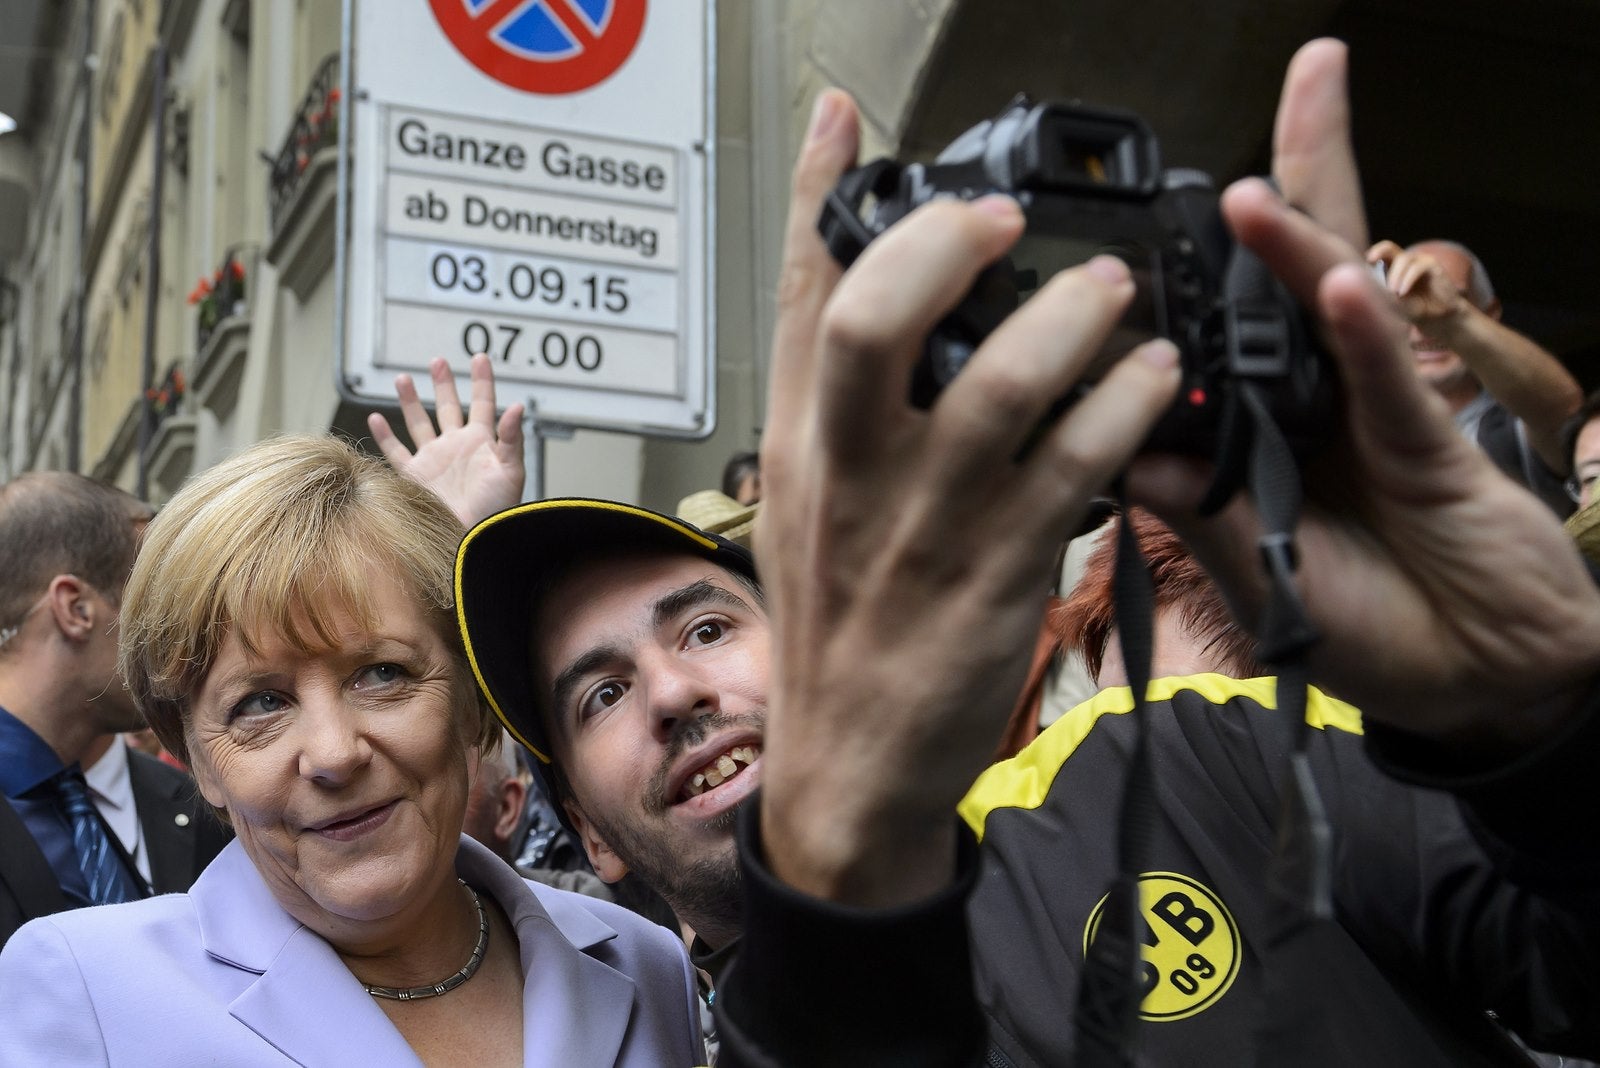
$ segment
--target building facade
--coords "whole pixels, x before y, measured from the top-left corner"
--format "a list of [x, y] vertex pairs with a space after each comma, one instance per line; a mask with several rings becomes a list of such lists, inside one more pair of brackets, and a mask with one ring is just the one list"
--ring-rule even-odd
[[[762, 418], [789, 168], [817, 87], [842, 84], [859, 98], [865, 121], [863, 154], [926, 155], [1016, 94], [1110, 102], [1139, 111], [1160, 134], [1166, 160], [1229, 178], [1265, 167], [1277, 86], [1289, 53], [1304, 39], [1333, 30], [1352, 40], [1358, 137], [1375, 234], [1406, 240], [1438, 234], [1473, 244], [1498, 277], [1510, 321], [1543, 340], [1588, 381], [1600, 346], [1600, 318], [1579, 279], [1600, 277], [1600, 245], [1577, 236], [1600, 231], [1600, 207], [1584, 193], [1597, 165], [1594, 141], [1570, 136], [1576, 100], [1593, 98], [1600, 34], [1592, 0], [1540, 0], [1519, 6], [1516, 26], [1493, 0], [1422, 0], [1403, 6], [1368, 0], [1216, 0], [1201, 10], [1168, 0], [718, 0], [716, 43], [716, 433], [698, 442], [546, 427], [542, 491], [618, 497], [667, 508], [685, 494], [714, 484], [728, 454], [755, 446]], [[272, 433], [335, 430], [362, 438], [366, 410], [342, 402], [335, 386], [334, 255], [340, 32], [340, 0], [0, 0], [0, 105], [19, 125], [0, 141], [0, 475], [65, 466], [111, 479], [160, 503], [190, 474]], [[649, 0], [649, 18], [672, 17], [670, 0]], [[1535, 251], [1525, 238], [1530, 219], [1547, 235]], [[1493, 133], [1495, 153], [1476, 150]]]

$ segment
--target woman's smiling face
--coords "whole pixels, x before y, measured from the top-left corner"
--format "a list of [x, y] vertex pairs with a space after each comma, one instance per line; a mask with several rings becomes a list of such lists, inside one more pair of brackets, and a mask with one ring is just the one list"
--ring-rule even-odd
[[402, 914], [423, 902], [452, 872], [465, 810], [473, 696], [449, 647], [393, 573], [374, 565], [367, 578], [374, 624], [370, 629], [346, 612], [331, 612], [337, 637], [332, 646], [307, 652], [280, 635], [260, 634], [253, 652], [232, 628], [193, 702], [187, 727], [194, 772], [207, 801], [226, 811], [244, 848], [285, 911], [325, 937]]

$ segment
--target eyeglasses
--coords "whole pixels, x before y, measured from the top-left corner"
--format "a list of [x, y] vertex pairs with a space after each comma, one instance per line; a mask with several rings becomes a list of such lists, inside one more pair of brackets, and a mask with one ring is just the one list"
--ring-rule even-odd
[[1567, 478], [1563, 483], [1563, 487], [1568, 496], [1575, 503], [1582, 504], [1585, 493], [1600, 479], [1600, 470], [1591, 470], [1581, 474], [1575, 474]]

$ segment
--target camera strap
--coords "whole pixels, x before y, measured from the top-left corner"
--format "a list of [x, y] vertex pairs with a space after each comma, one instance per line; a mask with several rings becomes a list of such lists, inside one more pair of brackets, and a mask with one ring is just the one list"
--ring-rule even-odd
[[1303, 499], [1299, 469], [1257, 385], [1243, 381], [1239, 394], [1252, 417], [1254, 433], [1249, 487], [1265, 528], [1258, 545], [1270, 587], [1257, 632], [1262, 636], [1258, 655], [1277, 669], [1277, 712], [1292, 724], [1293, 734], [1279, 804], [1276, 845], [1268, 874], [1267, 936], [1262, 962], [1268, 978], [1256, 1030], [1256, 1063], [1265, 1067], [1296, 1062], [1304, 1059], [1306, 1036], [1318, 1033], [1325, 991], [1321, 979], [1328, 952], [1321, 946], [1333, 933], [1333, 846], [1327, 813], [1311, 771], [1308, 749], [1312, 731], [1306, 716], [1309, 682], [1308, 652], [1319, 638], [1292, 579], [1299, 563], [1293, 535]]
[[1075, 1014], [1075, 1063], [1086, 1068], [1119, 1068], [1133, 1063], [1133, 1052], [1143, 994], [1140, 928], [1142, 921], [1139, 882], [1152, 844], [1158, 813], [1149, 770], [1148, 746], [1144, 720], [1153, 647], [1154, 593], [1148, 565], [1138, 547], [1125, 494], [1119, 493], [1118, 539], [1113, 584], [1114, 613], [1133, 704], [1134, 738], [1118, 811], [1118, 873], [1107, 892], [1097, 928], [1086, 948]]
[[[1309, 674], [1306, 657], [1318, 637], [1293, 582], [1298, 562], [1293, 536], [1303, 500], [1299, 467], [1260, 387], [1247, 379], [1234, 379], [1219, 451], [1216, 481], [1207, 499], [1221, 503], [1242, 480], [1255, 502], [1264, 530], [1257, 544], [1270, 589], [1258, 627], [1260, 658], [1277, 669], [1277, 710], [1294, 724], [1278, 819], [1278, 839], [1268, 878], [1270, 932], [1265, 964], [1270, 975], [1256, 1047], [1259, 1065], [1294, 1063], [1296, 1022], [1319, 1010], [1318, 970], [1301, 966], [1326, 933], [1332, 918], [1332, 845], [1326, 813], [1311, 773], [1307, 751], [1311, 731], [1305, 717]], [[1076, 1007], [1076, 1064], [1082, 1068], [1120, 1068], [1133, 1064], [1145, 981], [1141, 954], [1139, 878], [1146, 869], [1159, 820], [1144, 719], [1153, 648], [1154, 593], [1147, 564], [1140, 552], [1124, 498], [1115, 565], [1114, 610], [1133, 702], [1135, 733], [1118, 816], [1119, 873], [1108, 891], [1098, 927], [1086, 951]]]
[[863, 222], [860, 213], [868, 194], [881, 200], [891, 197], [898, 186], [903, 168], [896, 162], [887, 158], [880, 158], [847, 171], [830, 191], [823, 205], [818, 222], [818, 229], [832, 257], [843, 268], [849, 268], [877, 234]]

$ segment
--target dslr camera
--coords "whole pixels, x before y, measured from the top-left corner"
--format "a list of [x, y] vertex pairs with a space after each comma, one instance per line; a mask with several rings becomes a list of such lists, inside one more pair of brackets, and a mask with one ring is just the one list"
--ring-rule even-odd
[[876, 236], [920, 205], [939, 197], [977, 198], [997, 191], [1015, 197], [1026, 216], [1026, 232], [1008, 256], [983, 271], [968, 296], [930, 335], [910, 385], [913, 402], [926, 408], [958, 373], [985, 337], [1054, 273], [1106, 252], [1125, 260], [1137, 285], [1134, 300], [1079, 387], [1061, 401], [1052, 418], [1091, 387], [1116, 359], [1141, 342], [1158, 336], [1170, 339], [1180, 351], [1183, 387], [1144, 445], [1146, 450], [1184, 453], [1217, 460], [1220, 479], [1239, 486], [1253, 426], [1241, 395], [1248, 383], [1258, 411], [1264, 406], [1298, 458], [1330, 436], [1337, 396], [1333, 369], [1298, 305], [1251, 252], [1234, 243], [1222, 220], [1211, 178], [1195, 170], [1163, 170], [1156, 138], [1142, 120], [1130, 112], [1064, 103], [1037, 104], [1018, 96], [1004, 111], [961, 134], [930, 163], [901, 164], [884, 158], [846, 173], [826, 201], [818, 226], [834, 258], [847, 267]]

